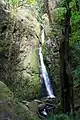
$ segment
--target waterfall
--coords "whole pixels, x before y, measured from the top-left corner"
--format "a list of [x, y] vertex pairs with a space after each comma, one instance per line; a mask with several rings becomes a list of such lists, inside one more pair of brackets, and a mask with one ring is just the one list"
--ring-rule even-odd
[[42, 52], [42, 46], [44, 42], [44, 28], [45, 27], [41, 26], [41, 40], [40, 38], [41, 42], [40, 40], [39, 52], [40, 64], [41, 70], [41, 74], [43, 78], [46, 89], [48, 93], [48, 97], [51, 98], [55, 98], [54, 93], [53, 95], [53, 90], [51, 85], [50, 80], [46, 67], [44, 63]]

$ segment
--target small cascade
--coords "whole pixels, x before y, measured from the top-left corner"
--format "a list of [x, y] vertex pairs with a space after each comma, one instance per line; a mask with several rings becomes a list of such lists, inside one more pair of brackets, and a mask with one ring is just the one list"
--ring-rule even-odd
[[[46, 69], [46, 67], [44, 63], [42, 52], [42, 46], [44, 42], [44, 28], [42, 24], [41, 27], [41, 40], [40, 38], [41, 42], [40, 40], [39, 53], [40, 65], [41, 69], [41, 73], [40, 73], [42, 77], [41, 80], [42, 80], [43, 77], [44, 82], [48, 95], [47, 97], [51, 98], [55, 98], [54, 93], [53, 95], [53, 90], [51, 85], [50, 80], [48, 73]], [[41, 81], [41, 82], [42, 82], [43, 81]]]

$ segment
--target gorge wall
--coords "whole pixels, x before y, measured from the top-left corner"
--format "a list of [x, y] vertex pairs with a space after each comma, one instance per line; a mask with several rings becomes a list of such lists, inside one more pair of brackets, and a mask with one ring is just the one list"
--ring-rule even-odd
[[38, 70], [38, 46], [40, 29], [39, 28], [39, 24], [37, 20], [37, 13], [35, 9], [28, 6], [26, 7], [20, 7], [16, 9], [17, 10], [12, 9], [9, 11], [8, 11], [5, 9], [6, 3], [5, 6], [2, 6], [2, 3], [0, 7], [0, 12], [1, 16], [0, 19], [0, 50], [0, 76], [1, 76], [0, 80], [7, 84], [14, 94], [14, 96], [21, 100], [24, 99], [30, 100], [31, 99], [39, 97], [40, 91], [39, 75]]
[[[19, 8], [16, 14], [15, 19], [13, 34], [12, 39], [13, 37], [13, 39], [12, 43], [10, 47], [9, 58], [9, 69], [10, 73], [9, 74], [10, 82], [12, 82], [13, 88], [13, 90], [18, 97], [22, 97], [23, 99], [27, 98], [26, 99], [36, 98], [38, 96], [39, 98], [40, 89], [39, 91], [40, 85], [39, 81], [38, 64], [38, 51], [39, 33], [39, 24], [36, 19], [36, 14], [34, 9], [33, 8], [31, 12], [30, 9], [23, 8]], [[16, 90], [15, 88], [16, 86]]]
[[[37, 14], [35, 9], [30, 7], [31, 6], [22, 7], [22, 6], [16, 9], [13, 9], [13, 7], [9, 9], [5, 6], [7, 6], [5, 2], [4, 1], [0, 1], [0, 120], [7, 119], [14, 120], [12, 119], [19, 120], [38, 120], [38, 107], [35, 113], [35, 111], [32, 112], [32, 107], [30, 108], [22, 103], [20, 103], [24, 100], [32, 100], [35, 98], [39, 98], [40, 94], [40, 85], [39, 81], [38, 64], [38, 51], [39, 33], [40, 27], [39, 29], [39, 24], [37, 20]], [[36, 105], [38, 103], [35, 103], [35, 107]]]
[[[61, 28], [60, 26], [56, 24], [55, 20], [56, 8], [58, 4], [59, 1], [58, 0], [52, 1], [53, 0], [48, 0], [48, 7], [49, 8], [45, 8], [46, 13], [44, 14], [42, 18], [43, 20], [45, 31], [45, 37], [46, 35], [45, 41], [46, 41], [44, 46], [46, 46], [42, 48], [44, 49], [43, 51], [45, 64], [46, 64], [48, 72], [50, 76], [51, 80], [54, 90], [54, 91], [56, 98], [56, 103], [60, 103], [60, 67], [59, 60], [60, 62], [59, 57], [60, 59], [59, 52], [59, 47], [60, 41], [62, 38], [62, 33]], [[49, 11], [48, 13], [46, 9], [50, 10]], [[45, 0], [44, 5], [46, 2], [46, 0]], [[49, 19], [50, 17], [50, 21]], [[51, 24], [50, 22], [51, 20]]]

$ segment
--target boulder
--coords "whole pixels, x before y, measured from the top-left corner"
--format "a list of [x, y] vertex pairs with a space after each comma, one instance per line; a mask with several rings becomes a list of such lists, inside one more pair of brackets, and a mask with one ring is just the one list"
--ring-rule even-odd
[[13, 94], [10, 90], [4, 83], [0, 81], [0, 99], [5, 99], [3, 100], [7, 99], [11, 100], [13, 98]]
[[[36, 109], [33, 110], [32, 111], [30, 107], [28, 107], [22, 103], [17, 101], [16, 99], [13, 99], [13, 94], [6, 85], [2, 82], [0, 82], [0, 120], [6, 120], [4, 119], [9, 120], [39, 120], [38, 115], [34, 113], [36, 112], [34, 110]], [[32, 107], [31, 105], [32, 109], [34, 108]]]

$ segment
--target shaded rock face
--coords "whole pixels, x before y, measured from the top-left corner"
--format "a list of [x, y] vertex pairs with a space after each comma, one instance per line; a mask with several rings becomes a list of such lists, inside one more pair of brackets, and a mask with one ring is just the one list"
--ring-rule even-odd
[[0, 79], [1, 81], [5, 81], [5, 83], [7, 83], [8, 73], [8, 57], [9, 53], [8, 50], [9, 52], [10, 43], [10, 39], [11, 33], [10, 28], [11, 30], [10, 22], [11, 24], [10, 19], [10, 14], [6, 7], [6, 2], [5, 4], [4, 0], [3, 0], [1, 1], [0, 2]]
[[38, 55], [37, 57], [38, 49], [38, 41], [39, 29], [39, 25], [36, 19], [36, 16], [35, 11], [32, 11], [32, 14], [30, 10], [23, 7], [24, 8], [18, 8], [17, 13], [15, 15], [13, 27], [12, 40], [13, 38], [9, 51], [9, 82], [10, 82], [12, 86], [12, 90], [13, 90], [15, 96], [21, 99], [27, 99], [29, 100], [33, 98], [39, 97], [39, 81], [38, 64]]
[[[23, 104], [14, 99], [15, 96], [20, 99], [18, 100], [25, 99], [30, 99], [38, 96], [39, 88], [38, 65], [37, 62], [38, 59], [37, 56], [38, 40], [39, 30], [39, 25], [36, 19], [36, 15], [34, 11], [33, 11], [31, 15], [30, 11], [23, 8], [24, 9], [18, 9], [18, 12], [13, 11], [9, 13], [10, 12], [6, 10], [6, 5], [4, 2], [0, 1], [0, 81], [4, 81], [2, 82], [0, 82], [0, 120], [37, 120], [39, 119], [36, 113], [36, 116], [35, 113], [31, 112], [29, 108]], [[30, 13], [30, 16], [27, 14]], [[19, 16], [20, 14], [21, 12], [21, 16]], [[6, 83], [7, 85], [7, 86], [5, 85]], [[12, 90], [13, 92], [10, 91]], [[13, 94], [14, 92], [14, 96]]]
[[54, 16], [55, 18], [54, 13], [55, 9], [58, 4], [60, 0], [45, 0], [43, 1], [44, 3], [44, 7], [46, 8], [44, 8], [47, 13], [48, 13], [48, 17], [49, 17], [51, 23], [54, 23]]
[[50, 39], [50, 41], [49, 39], [46, 43], [46, 48], [45, 52], [46, 50], [44, 57], [45, 63], [47, 67], [51, 80], [53, 86], [54, 92], [55, 95], [57, 99], [56, 100], [57, 103], [61, 102], [59, 101], [60, 99], [60, 73], [59, 60], [59, 56], [60, 58], [59, 53], [59, 49], [57, 44], [56, 41]]
[[36, 18], [36, 11], [32, 8], [28, 8], [22, 7], [17, 9], [17, 13], [15, 10], [13, 10], [9, 13], [8, 11], [4, 10], [4, 3], [2, 7], [2, 2], [0, 5], [0, 44], [0, 80], [7, 84], [12, 91], [14, 92], [14, 96], [15, 96], [21, 100], [23, 99], [27, 99], [29, 100], [34, 98], [39, 97], [40, 85], [39, 81], [38, 64], [38, 54], [37, 56], [38, 51], [38, 47], [39, 31], [39, 24]]
[[49, 8], [49, 9], [52, 21], [53, 23], [54, 13], [54, 9], [55, 9], [57, 5], [59, 0], [52, 0], [54, 1], [50, 0], [48, 2], [49, 6], [48, 4]]
[[[60, 57], [59, 52], [60, 40], [62, 40], [62, 35], [63, 37], [62, 33], [61, 29], [62, 29], [60, 26], [55, 23], [54, 19], [55, 15], [55, 11], [56, 7], [58, 4], [59, 0], [53, 0], [55, 1], [49, 0], [48, 1], [49, 13], [50, 15], [47, 15], [49, 16], [51, 17], [51, 21], [52, 25], [51, 25], [49, 20], [46, 18], [48, 18], [50, 17], [46, 17], [48, 16], [46, 15], [42, 16], [44, 17], [44, 24], [43, 22], [45, 29], [44, 27], [45, 31], [45, 34], [46, 38], [44, 39], [46, 39], [44, 51], [45, 51], [44, 54], [44, 58], [45, 64], [47, 67], [48, 72], [50, 76], [54, 91], [54, 93], [56, 97], [56, 103], [60, 103], [60, 90], [61, 92], [60, 85], [60, 62], [59, 64], [60, 60], [59, 61]], [[47, 24], [47, 30], [46, 27], [46, 22]]]
[[55, 100], [54, 99], [44, 98], [46, 99], [42, 99], [41, 101], [36, 99], [30, 102], [26, 101], [23, 101], [25, 104], [29, 109], [29, 110], [37, 116], [39, 116], [41, 118], [45, 118], [46, 117], [51, 113], [55, 112]]

